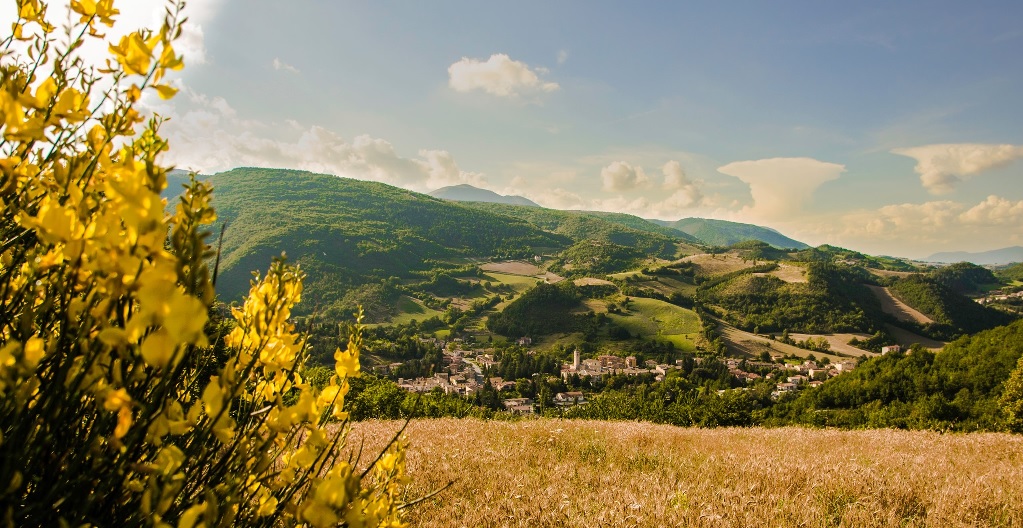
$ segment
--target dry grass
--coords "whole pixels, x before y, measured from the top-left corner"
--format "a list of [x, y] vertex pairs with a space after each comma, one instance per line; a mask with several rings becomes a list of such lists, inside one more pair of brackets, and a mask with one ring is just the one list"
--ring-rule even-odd
[[682, 260], [692, 262], [696, 267], [699, 274], [706, 275], [718, 275], [752, 267], [755, 265], [753, 261], [745, 261], [736, 254], [730, 253], [724, 254], [699, 254], [683, 258]]
[[611, 285], [615, 284], [607, 280], [590, 277], [586, 277], [584, 278], [577, 279], [572, 282], [577, 286], [595, 286]]
[[778, 278], [787, 283], [806, 283], [807, 279], [805, 275], [805, 269], [801, 266], [796, 266], [788, 264], [780, 263], [778, 269], [771, 272], [769, 274]]
[[895, 317], [900, 321], [914, 322], [922, 324], [932, 323], [934, 321], [922, 313], [899, 300], [893, 296], [888, 288], [877, 286], [868, 285], [868, 287], [880, 301], [881, 305], [882, 311]]
[[874, 355], [874, 353], [849, 345], [849, 341], [855, 338], [862, 340], [869, 339], [872, 335], [863, 333], [816, 334], [808, 334], [790, 333], [789, 337], [796, 341], [804, 341], [810, 338], [824, 338], [829, 342], [831, 352], [844, 354], [849, 356]]
[[488, 263], [479, 267], [485, 271], [489, 271], [514, 275], [533, 276], [538, 276], [543, 274], [544, 270], [532, 263], [521, 261], [506, 261], [502, 262]]
[[[692, 429], [640, 423], [546, 420], [511, 422], [446, 419], [412, 422], [406, 435], [412, 440], [407, 463], [413, 479], [411, 495], [420, 495], [454, 480], [454, 486], [410, 511], [414, 527], [511, 526], [529, 527], [662, 526], [1023, 526], [1023, 437], [1000, 434], [942, 435], [934, 432], [809, 430], [794, 428], [768, 429]], [[367, 449], [377, 448], [401, 425], [395, 422], [356, 423], [350, 441], [365, 439]]]

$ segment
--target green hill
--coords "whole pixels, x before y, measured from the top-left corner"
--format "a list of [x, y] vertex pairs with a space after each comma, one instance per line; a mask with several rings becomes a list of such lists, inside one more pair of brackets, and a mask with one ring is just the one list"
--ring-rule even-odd
[[1002, 419], [997, 405], [1005, 384], [1023, 351], [1023, 320], [1008, 326], [1000, 327], [957, 340], [936, 354], [920, 348], [909, 354], [895, 353], [864, 361], [853, 371], [835, 378], [816, 390], [806, 391], [792, 403], [777, 406], [771, 411], [775, 416], [784, 417], [780, 422], [856, 428], [869, 427], [924, 428], [962, 430], [998, 430]]
[[649, 255], [669, 259], [676, 257], [678, 243], [699, 243], [700, 241], [689, 235], [655, 225], [635, 216], [619, 213], [590, 212], [586, 211], [569, 211], [488, 203], [486, 204], [467, 204], [472, 207], [521, 219], [546, 231], [566, 236], [576, 241], [592, 240], [630, 247]]
[[744, 269], [704, 281], [696, 295], [703, 304], [717, 308], [726, 320], [741, 329], [777, 332], [785, 330], [809, 333], [823, 333], [855, 331], [872, 333], [882, 326], [883, 317], [877, 300], [863, 284], [871, 282], [871, 276], [861, 268], [827, 263], [815, 262], [807, 266], [806, 283], [787, 283], [773, 276], [758, 273], [772, 269], [773, 264]]
[[501, 312], [490, 317], [487, 323], [489, 329], [498, 334], [510, 337], [530, 336], [537, 337], [568, 330], [573, 330], [577, 323], [577, 318], [568, 312], [580, 303], [581, 297], [576, 287], [568, 280], [556, 285], [540, 283], [516, 299]]
[[1021, 263], [996, 270], [995, 275], [999, 278], [1008, 282], [1017, 281], [1023, 281], [1023, 263]]
[[461, 257], [530, 256], [534, 247], [561, 248], [573, 243], [567, 236], [545, 232], [525, 221], [407, 191], [384, 184], [290, 170], [241, 168], [207, 177], [214, 187], [214, 203], [221, 222], [227, 222], [218, 292], [227, 299], [237, 298], [248, 286], [251, 271], [264, 268], [271, 257], [286, 251], [289, 259], [301, 263], [310, 277], [306, 293], [314, 299], [301, 305], [311, 309], [335, 302], [353, 286], [393, 276], [406, 277], [412, 272], [431, 268], [430, 261]]
[[930, 277], [947, 288], [958, 294], [970, 294], [983, 292], [986, 288], [990, 289], [998, 285], [999, 281], [991, 270], [968, 262], [961, 262], [940, 268], [930, 273]]
[[835, 246], [825, 244], [814, 248], [808, 248], [792, 255], [793, 259], [806, 262], [814, 261], [833, 262], [873, 269], [897, 271], [922, 271], [921, 268], [903, 259], [886, 256], [871, 256], [851, 250]]
[[792, 239], [772, 229], [754, 225], [720, 220], [697, 218], [685, 218], [675, 221], [666, 221], [654, 220], [650, 222], [674, 229], [695, 237], [705, 243], [718, 246], [730, 246], [737, 243], [749, 240], [756, 240], [764, 242], [778, 248], [793, 249], [804, 249], [810, 247], [806, 244]]
[[936, 321], [924, 329], [927, 334], [940, 339], [947, 339], [965, 334], [970, 334], [1012, 322], [1016, 318], [1006, 313], [978, 304], [958, 293], [932, 276], [912, 275], [895, 282], [889, 289], [895, 297]]

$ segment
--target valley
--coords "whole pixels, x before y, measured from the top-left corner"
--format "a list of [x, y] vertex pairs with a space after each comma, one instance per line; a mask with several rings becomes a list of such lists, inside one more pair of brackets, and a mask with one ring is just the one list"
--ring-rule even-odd
[[[1015, 321], [1020, 311], [1010, 297], [984, 306], [969, 298], [992, 299], [988, 292], [1019, 289], [1011, 270], [997, 277], [990, 270], [967, 264], [938, 267], [825, 245], [813, 248], [766, 228], [718, 221], [653, 222], [629, 215], [555, 210], [529, 205], [442, 200], [379, 184], [296, 171], [239, 169], [207, 177], [216, 186], [215, 201], [226, 228], [217, 290], [226, 302], [239, 293], [251, 270], [248, 263], [283, 253], [306, 272], [310, 300], [296, 315], [314, 326], [312, 363], [330, 363], [330, 351], [346, 342], [347, 326], [361, 307], [370, 336], [362, 356], [366, 370], [379, 376], [379, 382], [435, 387], [442, 392], [437, 404], [477, 415], [504, 411], [506, 401], [537, 414], [650, 419], [680, 424], [818, 423], [807, 410], [835, 405], [818, 400], [822, 390], [857, 372], [856, 365], [889, 351], [911, 363], [925, 353], [940, 353], [947, 343]], [[694, 420], [627, 409], [639, 391], [662, 391], [676, 383], [688, 410], [704, 417]], [[969, 406], [978, 398], [997, 399], [998, 393], [976, 393], [959, 404], [950, 388], [942, 397], [956, 412], [923, 411], [928, 417], [963, 428], [987, 427], [990, 412]], [[620, 376], [614, 368], [580, 369], [571, 360], [577, 352], [585, 362], [610, 357], [650, 365], [661, 374]], [[589, 410], [558, 407], [554, 401], [568, 393], [584, 395]], [[843, 410], [837, 423], [928, 423], [853, 416]], [[734, 397], [737, 414], [726, 416], [715, 410], [714, 394]], [[1012, 362], [999, 364], [995, 379], [1007, 378]], [[516, 388], [492, 392], [492, 383], [509, 384]], [[700, 240], [697, 235], [729, 244], [717, 245]], [[884, 398], [882, 408], [898, 402]]]

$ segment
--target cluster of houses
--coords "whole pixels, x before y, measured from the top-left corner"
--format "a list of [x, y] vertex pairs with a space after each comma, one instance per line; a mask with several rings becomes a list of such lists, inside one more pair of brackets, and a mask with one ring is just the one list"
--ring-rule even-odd
[[645, 361], [643, 368], [639, 367], [635, 356], [622, 357], [611, 355], [602, 355], [592, 359], [581, 359], [579, 350], [577, 348], [573, 354], [573, 363], [564, 363], [561, 368], [561, 375], [566, 380], [573, 375], [581, 378], [588, 377], [595, 380], [599, 380], [606, 375], [627, 375], [634, 376], [644, 374], [653, 374], [656, 381], [661, 381], [668, 370], [682, 367], [678, 365], [657, 364], [654, 360]]
[[[485, 377], [484, 372], [498, 365], [497, 361], [483, 349], [463, 350], [457, 342], [443, 349], [444, 369], [430, 376], [411, 379], [398, 378], [398, 385], [407, 391], [422, 393], [440, 390], [447, 394], [473, 396], [488, 383], [500, 394], [514, 393], [516, 382], [498, 377]], [[772, 397], [776, 399], [783, 394], [819, 386], [827, 379], [852, 370], [857, 365], [854, 359], [823, 365], [811, 360], [796, 364], [756, 361], [729, 358], [724, 361], [730, 374], [749, 385], [764, 378], [776, 381]], [[674, 365], [659, 364], [651, 360], [639, 367], [636, 356], [603, 355], [590, 359], [582, 359], [579, 350], [574, 350], [572, 363], [562, 364], [561, 375], [566, 380], [573, 376], [597, 380], [608, 375], [653, 375], [655, 380], [661, 381], [670, 369], [682, 369], [681, 360]], [[536, 405], [531, 399], [506, 397], [501, 400], [507, 411], [519, 414], [533, 414]], [[582, 392], [561, 392], [554, 396], [555, 405], [563, 407], [585, 404], [587, 400]], [[899, 352], [899, 346], [885, 347], [882, 353]], [[401, 363], [377, 367], [383, 369], [394, 368]], [[448, 343], [441, 341], [432, 343], [444, 348]], [[770, 372], [764, 376], [753, 371]], [[694, 358], [698, 365], [703, 358]]]
[[[411, 392], [424, 393], [439, 389], [446, 394], [455, 394], [463, 396], [471, 396], [483, 387], [484, 381], [483, 368], [496, 364], [490, 356], [482, 353], [483, 349], [471, 351], [444, 348], [442, 353], [444, 368], [430, 377], [423, 377], [412, 379], [398, 378], [398, 386]], [[468, 355], [476, 355], [476, 360], [467, 360]]]
[[857, 361], [849, 360], [822, 365], [808, 359], [800, 364], [787, 364], [770, 362], [750, 361], [745, 362], [746, 369], [753, 370], [768, 370], [772, 371], [765, 376], [742, 369], [743, 361], [738, 359], [730, 358], [725, 361], [730, 374], [747, 383], [755, 382], [763, 378], [776, 380], [775, 389], [772, 393], [772, 398], [776, 399], [785, 393], [797, 391], [806, 388], [818, 387], [823, 384], [822, 377], [828, 379], [854, 369]]
[[993, 290], [983, 297], [976, 298], [975, 301], [982, 305], [994, 302], [1003, 302], [1012, 299], [1023, 299], [1023, 291], [1008, 293], [1001, 290]]

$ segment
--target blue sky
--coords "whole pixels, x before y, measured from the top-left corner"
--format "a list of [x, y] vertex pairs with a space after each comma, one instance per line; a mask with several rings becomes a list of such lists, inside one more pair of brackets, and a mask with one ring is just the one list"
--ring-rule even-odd
[[[764, 224], [812, 244], [830, 243], [872, 253], [917, 257], [944, 250], [985, 250], [1023, 243], [1023, 2], [514, 2], [380, 2], [195, 0], [189, 3], [193, 23], [183, 44], [188, 65], [177, 82], [184, 90], [171, 102], [147, 100], [150, 110], [173, 118], [164, 130], [173, 143], [168, 162], [209, 173], [244, 165], [299, 168], [385, 182], [420, 191], [467, 182], [506, 194], [521, 194], [549, 207], [622, 211], [650, 218], [709, 217]], [[146, 21], [147, 0], [125, 13], [126, 23]]]

